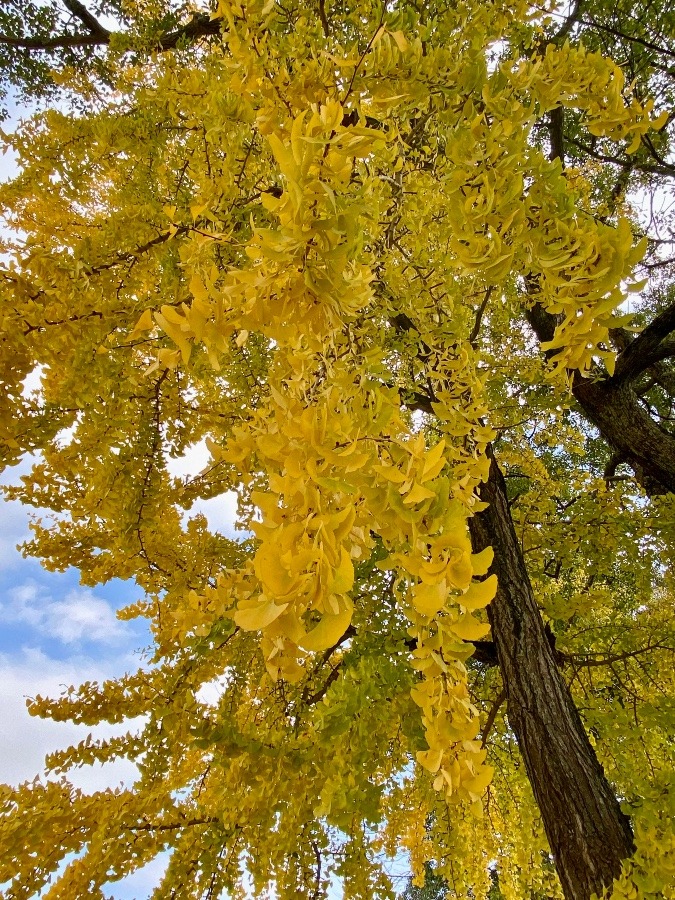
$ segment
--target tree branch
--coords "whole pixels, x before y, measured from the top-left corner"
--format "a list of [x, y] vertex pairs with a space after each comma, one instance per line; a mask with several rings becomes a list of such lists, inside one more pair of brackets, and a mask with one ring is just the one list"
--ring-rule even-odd
[[633, 380], [653, 364], [671, 355], [673, 340], [667, 341], [664, 354], [663, 342], [675, 329], [675, 302], [663, 311], [634, 339], [623, 349], [616, 361], [615, 371], [610, 381], [616, 385], [623, 384]]
[[675, 166], [667, 163], [657, 164], [642, 163], [633, 159], [622, 159], [601, 153], [593, 148], [570, 136], [567, 137], [568, 142], [592, 158], [605, 163], [616, 165], [629, 171], [638, 171], [647, 174], [661, 175], [667, 177], [675, 177]]
[[581, 4], [582, 0], [575, 0], [574, 6], [558, 31], [553, 38], [553, 42], [560, 43], [566, 39], [573, 27], [579, 20], [581, 9]]
[[[71, 35], [65, 34], [46, 38], [40, 37], [16, 38], [0, 35], [0, 45], [9, 46], [28, 51], [47, 52], [58, 49], [109, 45], [111, 38], [118, 33], [106, 31], [82, 6], [82, 13], [99, 27], [92, 30], [87, 20], [88, 33]], [[219, 35], [221, 28], [221, 19], [212, 20], [208, 14], [195, 14], [188, 23], [173, 31], [165, 32], [159, 36], [155, 43], [148, 47], [147, 51], [164, 52], [174, 49], [184, 40], [191, 42], [203, 37]], [[68, 0], [68, 4], [75, 4], [77, 0]], [[77, 14], [81, 21], [86, 21], [81, 15]]]
[[92, 46], [100, 46], [109, 44], [109, 35], [105, 37], [90, 33], [78, 35], [62, 35], [51, 38], [16, 38], [0, 35], [0, 44], [22, 50], [43, 52], [48, 52], [52, 50]]
[[496, 649], [493, 641], [478, 640], [472, 642], [474, 647], [473, 655], [470, 657], [470, 661], [474, 661], [489, 667], [493, 667], [498, 665], [498, 661]]
[[[572, 392], [588, 420], [598, 428], [605, 441], [629, 464], [648, 495], [653, 496], [675, 491], [675, 438], [662, 429], [640, 405], [637, 395], [631, 389], [629, 380], [609, 378], [603, 381], [587, 380], [576, 370], [572, 376]], [[556, 327], [556, 318], [536, 302], [526, 313], [526, 318], [541, 342], [551, 341]], [[657, 317], [652, 324], [656, 326], [652, 334], [659, 332], [665, 335], [675, 328], [670, 317], [675, 315], [675, 305]], [[648, 334], [642, 346], [648, 348], [650, 339]], [[635, 341], [628, 345], [621, 355], [626, 354]], [[547, 358], [557, 351], [547, 351]], [[645, 334], [651, 329], [651, 325], [641, 333]]]
[[[649, 373], [653, 378], [654, 382], [658, 384], [669, 394], [675, 398], [675, 372], [662, 361], [675, 354], [675, 337], [665, 338], [659, 349], [658, 357], [649, 368]], [[610, 338], [616, 349], [622, 354], [634, 339], [634, 335], [624, 327], [609, 330]], [[637, 392], [640, 396], [646, 391], [641, 387]]]
[[312, 900], [317, 900], [320, 895], [322, 862], [320, 852], [316, 841], [312, 840], [311, 845], [315, 855], [316, 860], [315, 887], [312, 896]]
[[79, 0], [63, 0], [64, 4], [69, 11], [84, 24], [90, 33], [99, 35], [108, 38], [111, 33], [102, 26], [98, 20], [93, 16]]
[[564, 144], [564, 110], [562, 105], [553, 109], [549, 115], [548, 129], [550, 138], [550, 153], [549, 158], [552, 160], [560, 159], [563, 169], [565, 165]]
[[319, 15], [322, 26], [323, 31], [326, 38], [330, 37], [330, 29], [328, 21], [326, 14], [325, 4], [325, 0], [319, 0]]
[[494, 286], [492, 284], [486, 291], [483, 299], [476, 313], [475, 322], [469, 337], [469, 342], [474, 349], [476, 348], [476, 343], [480, 330], [484, 313], [491, 296], [494, 290]]
[[175, 48], [185, 37], [192, 41], [202, 37], [220, 35], [222, 28], [221, 19], [211, 19], [208, 14], [195, 14], [190, 22], [178, 29], [160, 36], [154, 49], [164, 52]]
[[632, 43], [636, 43], [659, 54], [675, 58], [675, 52], [665, 47], [660, 46], [652, 42], [634, 35], [630, 35], [604, 24], [594, 21], [588, 21], [584, 19], [578, 19], [579, 23], [589, 28], [603, 31], [621, 39], [626, 40]]
[[488, 738], [494, 724], [496, 717], [501, 706], [506, 699], [506, 691], [503, 686], [498, 695], [495, 699], [486, 720], [481, 740], [481, 747], [483, 750], [486, 746]]
[[624, 661], [654, 650], [663, 650], [675, 652], [675, 648], [669, 646], [664, 644], [656, 643], [632, 651], [628, 651], [610, 656], [573, 654], [562, 654], [562, 659], [565, 663], [569, 663], [578, 668], [585, 668], [609, 665], [615, 662]]
[[147, 822], [141, 825], [129, 826], [128, 831], [133, 832], [147, 831], [156, 832], [178, 830], [188, 827], [192, 827], [202, 825], [217, 824], [220, 820], [214, 817], [193, 819], [175, 823], [153, 823]]

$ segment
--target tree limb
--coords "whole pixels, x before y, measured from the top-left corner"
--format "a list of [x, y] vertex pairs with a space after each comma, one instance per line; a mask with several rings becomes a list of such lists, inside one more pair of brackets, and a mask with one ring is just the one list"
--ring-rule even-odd
[[481, 327], [483, 315], [494, 289], [494, 285], [490, 285], [486, 291], [483, 299], [476, 313], [475, 322], [469, 337], [469, 342], [474, 349], [476, 349], [476, 343]]
[[101, 24], [86, 8], [79, 0], [63, 0], [64, 4], [69, 11], [84, 24], [90, 33], [102, 36], [109, 37], [110, 32], [105, 28]]
[[22, 50], [43, 52], [48, 52], [53, 50], [92, 46], [100, 46], [109, 44], [110, 36], [104, 37], [100, 35], [90, 33], [77, 35], [62, 35], [51, 38], [16, 38], [0, 35], [0, 44]]
[[634, 35], [630, 35], [609, 26], [593, 20], [589, 21], [584, 19], [578, 19], [580, 24], [592, 29], [603, 31], [621, 39], [626, 40], [632, 43], [636, 43], [659, 54], [675, 58], [675, 52], [665, 47], [660, 46], [652, 42]]
[[321, 855], [316, 841], [312, 840], [311, 845], [315, 855], [316, 860], [315, 887], [312, 896], [312, 900], [317, 900], [320, 895], [321, 883], [321, 874], [322, 864]]
[[[9, 46], [28, 51], [47, 52], [58, 49], [101, 46], [109, 45], [112, 37], [117, 36], [117, 32], [110, 32], [105, 29], [82, 7], [83, 13], [87, 18], [88, 33], [71, 35], [65, 34], [47, 38], [39, 37], [15, 38], [0, 34], [0, 45]], [[221, 19], [211, 19], [208, 14], [195, 14], [188, 23], [172, 31], [165, 32], [158, 37], [154, 44], [148, 47], [148, 51], [165, 52], [174, 49], [184, 40], [195, 41], [202, 37], [218, 35], [221, 30]], [[92, 30], [89, 23], [89, 16], [98, 27]], [[83, 16], [78, 14], [78, 18], [84, 22]], [[74, 5], [75, 0], [67, 0]]]
[[[614, 451], [619, 453], [633, 469], [638, 480], [649, 496], [653, 496], [670, 492], [675, 493], [675, 438], [662, 429], [641, 406], [627, 379], [615, 378], [598, 381], [585, 378], [576, 370], [572, 375], [572, 392], [588, 420], [599, 429], [602, 436]], [[557, 322], [556, 318], [536, 302], [526, 313], [526, 318], [541, 342], [551, 341]], [[665, 336], [674, 326], [670, 326], [671, 316], [675, 316], [675, 305], [656, 318], [652, 324], [657, 324], [652, 334], [660, 333]], [[648, 348], [650, 339], [648, 334], [642, 346]], [[620, 357], [627, 353], [632, 344], [628, 344]], [[557, 351], [547, 351], [548, 358]], [[628, 356], [629, 363], [636, 350]], [[643, 335], [651, 329], [649, 325]]]
[[669, 337], [675, 330], [675, 302], [663, 311], [640, 333], [627, 345], [619, 355], [617, 359], [614, 373], [610, 380], [616, 385], [623, 384], [633, 380], [654, 363], [672, 354], [672, 339], [666, 343], [665, 354], [663, 345], [664, 339]]
[[573, 27], [580, 19], [582, 0], [575, 0], [574, 6], [558, 31], [554, 36], [552, 40], [556, 43], [561, 43], [566, 39]]
[[553, 160], [559, 159], [564, 169], [565, 164], [564, 145], [564, 108], [560, 106], [553, 109], [549, 115], [548, 129], [550, 138], [550, 159]]
[[605, 163], [613, 164], [630, 171], [636, 171], [648, 174], [661, 175], [667, 177], [675, 177], [675, 166], [665, 162], [658, 164], [642, 163], [633, 159], [622, 159], [602, 153], [572, 137], [567, 137], [568, 142], [592, 158]]
[[577, 668], [586, 668], [603, 666], [637, 657], [643, 653], [655, 650], [663, 650], [675, 652], [675, 648], [669, 646], [664, 644], [656, 643], [631, 651], [627, 651], [609, 656], [596, 655], [568, 654], [562, 654], [563, 661], [571, 664]]
[[503, 686], [498, 695], [495, 699], [487, 717], [483, 731], [481, 741], [481, 748], [484, 749], [500, 708], [506, 698], [506, 691]]

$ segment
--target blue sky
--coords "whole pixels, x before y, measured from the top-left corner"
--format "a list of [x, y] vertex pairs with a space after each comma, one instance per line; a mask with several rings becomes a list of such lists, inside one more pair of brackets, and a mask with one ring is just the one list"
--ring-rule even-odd
[[[36, 560], [23, 558], [15, 546], [28, 536], [28, 511], [16, 502], [4, 500], [0, 521], [0, 782], [15, 784], [34, 777], [42, 770], [45, 753], [84, 739], [90, 728], [29, 717], [24, 699], [39, 693], [56, 696], [67, 686], [85, 681], [109, 678], [137, 668], [142, 662], [141, 649], [148, 646], [150, 639], [147, 625], [144, 621], [121, 622], [115, 616], [116, 609], [138, 596], [138, 590], [129, 584], [117, 581], [92, 589], [80, 585], [77, 571], [72, 569], [63, 574], [46, 572]], [[95, 790], [133, 781], [136, 769], [129, 761], [118, 761], [104, 766], [87, 767], [72, 772], [72, 780], [82, 789]], [[158, 874], [156, 867], [127, 880], [113, 895], [120, 900], [136, 900], [147, 895]], [[124, 727], [103, 726], [96, 731], [101, 736], [125, 731]], [[17, 469], [4, 472], [3, 481], [15, 480]]]
[[[32, 718], [26, 710], [26, 698], [38, 694], [58, 696], [64, 688], [89, 680], [104, 680], [135, 670], [144, 662], [143, 649], [150, 645], [150, 634], [145, 620], [121, 621], [115, 617], [116, 610], [139, 597], [139, 589], [132, 583], [117, 580], [92, 588], [81, 586], [77, 569], [59, 573], [46, 572], [35, 559], [25, 559], [17, 548], [28, 536], [31, 510], [14, 501], [3, 500], [0, 521], [0, 782], [15, 784], [34, 777], [42, 771], [45, 754], [81, 740], [91, 731], [89, 727]], [[91, 791], [133, 782], [137, 770], [129, 761], [120, 761], [74, 770], [68, 777], [80, 788]], [[139, 872], [105, 891], [117, 900], [140, 900], [148, 896], [167, 862], [162, 857]], [[231, 532], [235, 502], [227, 496], [197, 504], [191, 512], [204, 512], [214, 529]], [[182, 460], [172, 461], [173, 475], [197, 472], [206, 462], [205, 448], [198, 446]], [[31, 467], [29, 461], [4, 472], [0, 479], [3, 484], [13, 483]], [[93, 731], [100, 737], [126, 732], [128, 725], [103, 725]]]

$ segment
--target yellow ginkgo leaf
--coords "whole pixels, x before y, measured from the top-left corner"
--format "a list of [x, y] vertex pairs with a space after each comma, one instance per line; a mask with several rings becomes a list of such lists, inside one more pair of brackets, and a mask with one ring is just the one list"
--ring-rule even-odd
[[245, 631], [254, 631], [264, 629], [269, 625], [286, 610], [288, 604], [277, 605], [272, 600], [265, 600], [261, 598], [253, 603], [250, 601], [244, 601], [235, 613], [233, 618], [236, 624]]
[[443, 452], [445, 448], [445, 440], [443, 439], [432, 447], [425, 457], [420, 481], [424, 482], [437, 476], [440, 472], [445, 464], [445, 460], [443, 456]]
[[488, 764], [483, 764], [476, 775], [464, 782], [465, 788], [475, 794], [481, 794], [488, 786], [491, 782], [494, 774], [494, 768]]
[[448, 566], [447, 571], [447, 575], [448, 579], [453, 586], [462, 590], [466, 589], [471, 582], [472, 572], [471, 555], [467, 550], [456, 554]]
[[334, 572], [333, 580], [329, 588], [330, 592], [336, 594], [343, 594], [348, 592], [352, 588], [354, 580], [354, 569], [352, 561], [346, 549], [342, 546], [340, 554], [340, 561]]
[[463, 613], [455, 622], [451, 623], [448, 627], [455, 635], [463, 640], [470, 641], [479, 640], [489, 633], [490, 629], [490, 625], [479, 621], [473, 617], [470, 613]]
[[149, 308], [142, 313], [129, 336], [129, 340], [133, 340], [141, 334], [146, 331], [152, 330], [155, 326], [155, 322], [153, 316], [153, 310]]
[[416, 755], [417, 761], [428, 771], [433, 774], [439, 770], [443, 757], [443, 748], [437, 749], [430, 749], [423, 751], [418, 751]]
[[436, 496], [434, 492], [417, 483], [415, 483], [410, 491], [409, 491], [402, 502], [406, 505], [416, 505], [428, 499], [432, 499]]
[[473, 581], [466, 592], [457, 598], [459, 603], [467, 609], [471, 611], [483, 608], [489, 604], [496, 594], [497, 586], [497, 576], [494, 574], [482, 581]]
[[444, 607], [447, 596], [447, 583], [443, 580], [435, 584], [431, 584], [421, 583], [416, 585], [413, 591], [412, 602], [415, 609], [420, 613], [428, 617], [433, 617]]
[[317, 652], [325, 650], [335, 645], [349, 627], [353, 613], [353, 603], [347, 598], [341, 598], [343, 609], [336, 614], [324, 614], [320, 622], [303, 637], [298, 643], [300, 647], [308, 651]]
[[481, 576], [487, 574], [494, 558], [494, 552], [492, 547], [486, 547], [481, 552], [471, 555], [471, 563], [474, 576]]
[[394, 466], [384, 465], [376, 465], [371, 467], [373, 471], [390, 481], [397, 484], [403, 484], [407, 479], [407, 475], [398, 468]]

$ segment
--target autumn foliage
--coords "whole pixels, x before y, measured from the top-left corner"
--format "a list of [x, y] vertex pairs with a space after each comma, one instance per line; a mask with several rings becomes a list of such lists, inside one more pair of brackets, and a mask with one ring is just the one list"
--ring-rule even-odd
[[[0, 439], [6, 465], [36, 453], [34, 471], [10, 495], [53, 513], [36, 524], [28, 551], [55, 571], [76, 565], [85, 584], [135, 578], [139, 599], [120, 615], [150, 619], [154, 643], [141, 670], [114, 682], [77, 686], [60, 697], [31, 700], [32, 714], [91, 724], [136, 720], [127, 737], [86, 742], [47, 759], [52, 778], [2, 790], [0, 874], [5, 898], [103, 898], [109, 884], [169, 850], [168, 871], [152, 898], [241, 896], [251, 878], [255, 897], [272, 884], [277, 897], [324, 897], [331, 878], [341, 878], [345, 897], [392, 897], [384, 860], [405, 850], [419, 879], [430, 861], [457, 897], [486, 897], [495, 880], [503, 897], [584, 897], [604, 886], [617, 898], [673, 897], [673, 581], [675, 436], [660, 411], [672, 382], [673, 291], [647, 296], [643, 318], [630, 316], [626, 297], [645, 288], [639, 269], [649, 242], [597, 159], [568, 164], [554, 146], [556, 116], [563, 115], [586, 140], [639, 160], [645, 141], [659, 140], [669, 115], [628, 83], [617, 63], [565, 35], [555, 40], [555, 21], [525, 3], [293, 3], [220, 1], [171, 42], [140, 26], [160, 4], [127, 3], [137, 32], [85, 31], [107, 54], [96, 73], [76, 61], [51, 71], [63, 100], [25, 122], [10, 139], [22, 171], [0, 194], [12, 230], [0, 272]], [[606, 871], [565, 857], [541, 796], [535, 759], [549, 748], [517, 707], [516, 673], [553, 682], [570, 717], [560, 751], [582, 759], [619, 837]], [[69, 786], [69, 768], [121, 757], [137, 762], [139, 778], [128, 788], [86, 795]], [[239, 535], [225, 537], [189, 511], [195, 500], [237, 493]], [[204, 441], [211, 462], [193, 478], [172, 478], [166, 463]], [[661, 405], [637, 414], [638, 378], [655, 377]], [[517, 607], [505, 565], [511, 558], [532, 604]], [[42, 390], [27, 397], [22, 382], [40, 366]], [[219, 680], [219, 703], [200, 701], [200, 687]], [[524, 635], [536, 634], [538, 651], [510, 651]], [[515, 609], [511, 638], [498, 616]]]

